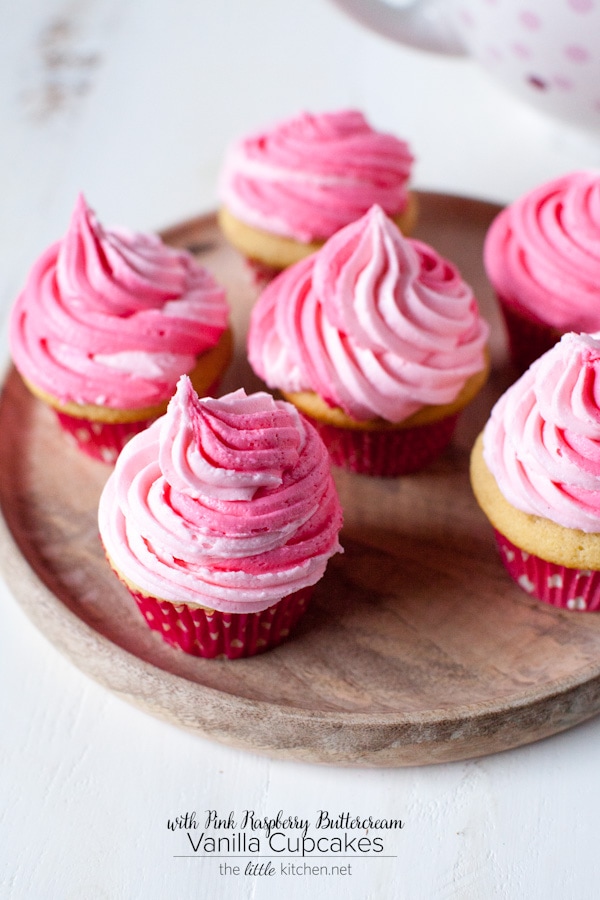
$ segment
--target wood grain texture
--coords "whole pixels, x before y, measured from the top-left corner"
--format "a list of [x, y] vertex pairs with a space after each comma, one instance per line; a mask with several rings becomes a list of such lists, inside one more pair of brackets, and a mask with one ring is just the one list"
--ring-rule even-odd
[[[195, 659], [169, 647], [147, 627], [104, 560], [96, 526], [97, 499], [109, 470], [72, 449], [56, 425], [51, 412], [30, 396], [12, 368], [7, 374], [0, 400], [0, 561], [18, 602], [49, 640], [86, 674], [148, 712], [222, 742], [278, 757], [342, 765], [391, 766], [422, 764], [475, 757], [531, 742], [575, 725], [600, 711], [600, 617], [557, 610], [532, 601], [509, 580], [496, 554], [491, 531], [472, 497], [468, 480], [468, 452], [496, 397], [511, 382], [500, 319], [480, 264], [483, 235], [497, 207], [472, 200], [422, 192], [418, 234], [455, 262], [474, 287], [493, 330], [491, 382], [462, 417], [452, 446], [428, 471], [400, 479], [375, 479], [334, 471], [345, 514], [344, 554], [332, 560], [303, 621], [288, 643], [260, 657], [232, 662]], [[222, 242], [213, 216], [172, 228], [165, 235], [170, 242], [191, 248], [229, 289], [237, 351], [223, 389], [263, 387], [250, 370], [243, 351], [248, 315], [257, 291], [242, 260]]]

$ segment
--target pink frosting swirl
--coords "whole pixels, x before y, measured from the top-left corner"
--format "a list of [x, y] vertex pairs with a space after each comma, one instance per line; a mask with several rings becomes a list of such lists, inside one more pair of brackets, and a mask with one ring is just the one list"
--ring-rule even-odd
[[342, 227], [360, 217], [376, 202], [391, 216], [404, 212], [408, 202], [407, 187], [413, 160], [407, 144], [394, 136], [374, 130], [359, 111], [343, 110], [338, 112], [315, 114], [303, 113], [272, 128], [247, 137], [232, 146], [227, 156], [220, 180], [220, 199], [234, 216], [252, 226], [304, 242], [326, 239]]
[[537, 318], [561, 330], [593, 332], [600, 329], [600, 172], [582, 171], [569, 174], [545, 184], [526, 194], [499, 214], [489, 229], [484, 248], [484, 261], [489, 278], [497, 293], [508, 303], [523, 307]]
[[342, 515], [325, 447], [314, 429], [290, 405], [261, 392], [247, 396], [242, 389], [218, 399], [198, 399], [188, 378], [182, 375], [166, 414], [125, 446], [101, 496], [98, 522], [105, 549], [118, 570], [139, 588], [163, 599], [235, 613], [261, 611], [285, 596], [320, 580], [330, 556], [341, 550], [338, 541]]
[[520, 379], [511, 386], [495, 405], [484, 431], [484, 458], [504, 497], [511, 504], [524, 512], [544, 517], [562, 526], [589, 532], [600, 532], [600, 335], [566, 333], [554, 348], [538, 359]]
[[32, 383], [61, 401], [133, 409], [154, 405], [170, 397], [181, 374], [192, 370], [199, 355], [215, 345], [228, 324], [228, 309], [224, 291], [188, 252], [167, 247], [157, 236], [133, 233], [119, 228], [103, 228], [80, 195], [65, 237], [48, 248], [34, 265], [12, 312], [10, 326], [11, 351], [16, 367]]
[[313, 391], [358, 421], [380, 417], [391, 422], [400, 422], [422, 407], [453, 402], [470, 376], [485, 368], [484, 350], [489, 330], [479, 313], [472, 291], [452, 265], [423, 242], [406, 238], [379, 207], [373, 207], [364, 217], [338, 232], [315, 254], [284, 271], [265, 288], [252, 312], [248, 341], [250, 365], [269, 386], [289, 392]]

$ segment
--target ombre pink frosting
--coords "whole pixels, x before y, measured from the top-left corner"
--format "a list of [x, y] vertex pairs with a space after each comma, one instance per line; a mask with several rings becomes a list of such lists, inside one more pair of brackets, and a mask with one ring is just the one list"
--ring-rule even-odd
[[249, 225], [303, 242], [326, 239], [342, 227], [360, 217], [376, 202], [390, 215], [402, 214], [408, 202], [407, 185], [414, 160], [406, 142], [391, 135], [374, 130], [358, 110], [343, 110], [336, 112], [317, 114], [304, 113], [245, 138], [234, 144], [227, 155], [220, 180], [220, 199], [232, 214]]
[[485, 367], [485, 347], [489, 330], [479, 313], [474, 295], [454, 266], [423, 242], [406, 238], [377, 205], [360, 219], [338, 232], [319, 251], [281, 273], [264, 290], [252, 312], [248, 341], [249, 359], [254, 370], [271, 387], [289, 392], [312, 391], [356, 420], [378, 418], [399, 423], [423, 406], [454, 402], [467, 380]]
[[13, 309], [10, 324], [11, 353], [17, 369], [35, 385], [61, 401], [130, 409], [142, 408], [162, 402], [172, 395], [179, 376], [193, 368], [198, 356], [215, 345], [228, 324], [228, 308], [224, 292], [207, 270], [197, 264], [190, 253], [166, 246], [157, 236], [134, 233], [120, 228], [104, 228], [79, 195], [66, 236], [48, 248], [36, 262]]
[[217, 399], [198, 399], [187, 376], [181, 377], [166, 414], [125, 446], [103, 491], [99, 507], [99, 526], [103, 544], [114, 565], [125, 577], [147, 593], [172, 602], [183, 602], [231, 613], [259, 612], [283, 597], [320, 580], [330, 556], [341, 550], [338, 539], [342, 515], [325, 447], [313, 427], [306, 423], [291, 405], [262, 392], [247, 396], [242, 389]]
[[505, 499], [523, 512], [544, 517], [562, 526], [589, 532], [600, 532], [600, 335], [566, 333], [556, 346], [541, 357], [502, 396], [493, 409], [484, 431], [484, 459]]
[[591, 332], [600, 329], [600, 171], [582, 171], [571, 173], [545, 184], [528, 193], [502, 211], [489, 228], [484, 247], [484, 260], [488, 276], [498, 295], [506, 302], [530, 312], [536, 318], [558, 329]]

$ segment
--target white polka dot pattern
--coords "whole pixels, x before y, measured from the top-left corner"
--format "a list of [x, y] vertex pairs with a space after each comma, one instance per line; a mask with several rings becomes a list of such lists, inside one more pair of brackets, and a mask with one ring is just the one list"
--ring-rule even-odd
[[494, 532], [501, 559], [507, 571], [519, 587], [530, 596], [556, 607], [573, 611], [600, 611], [600, 572], [580, 569], [572, 569], [546, 561], [517, 547], [501, 534]]
[[290, 632], [306, 610], [313, 588], [308, 587], [285, 597], [275, 605], [259, 612], [246, 614], [232, 614], [160, 600], [135, 591], [131, 587], [129, 591], [150, 628], [159, 633], [163, 640], [191, 655], [207, 658], [219, 658], [234, 659], [255, 655], [278, 645], [289, 637]]

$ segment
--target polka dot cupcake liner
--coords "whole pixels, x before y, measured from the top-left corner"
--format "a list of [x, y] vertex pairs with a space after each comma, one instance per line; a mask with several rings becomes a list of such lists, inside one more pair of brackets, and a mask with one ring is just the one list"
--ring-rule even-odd
[[549, 562], [526, 552], [517, 547], [498, 531], [493, 531], [503, 564], [511, 577], [527, 594], [550, 605], [567, 610], [596, 612], [600, 610], [600, 571], [575, 569]]
[[[62, 429], [75, 443], [81, 452], [94, 459], [99, 460], [113, 466], [119, 454], [127, 442], [134, 436], [147, 428], [157, 416], [126, 422], [104, 422], [71, 415], [54, 408], [55, 415]], [[220, 388], [217, 380], [206, 392], [206, 396], [215, 396]]]
[[500, 297], [499, 301], [507, 332], [509, 347], [509, 354], [514, 367], [520, 375], [525, 372], [536, 359], [555, 345], [562, 336], [562, 332], [553, 327], [537, 321], [527, 316]]
[[146, 622], [151, 629], [159, 633], [165, 642], [191, 655], [206, 658], [226, 658], [230, 660], [253, 656], [273, 648], [287, 639], [292, 630], [306, 610], [313, 590], [312, 585], [285, 597], [271, 607], [259, 612], [243, 614], [224, 613], [200, 607], [192, 607], [185, 604], [177, 604], [138, 592], [127, 586]]
[[252, 282], [256, 288], [262, 289], [280, 273], [281, 269], [269, 265], [258, 260], [247, 257], [245, 259], [246, 266], [251, 278]]
[[416, 472], [426, 467], [441, 455], [453, 436], [458, 418], [457, 413], [435, 422], [411, 428], [403, 428], [377, 431], [339, 428], [311, 419], [327, 448], [333, 464], [359, 474], [383, 477], [395, 477]]
[[56, 415], [61, 427], [74, 441], [80, 450], [88, 456], [106, 463], [110, 465], [114, 464], [120, 452], [128, 441], [136, 434], [142, 431], [151, 423], [152, 419], [145, 419], [134, 422], [118, 423], [107, 423], [89, 420], [69, 415], [55, 410]]

